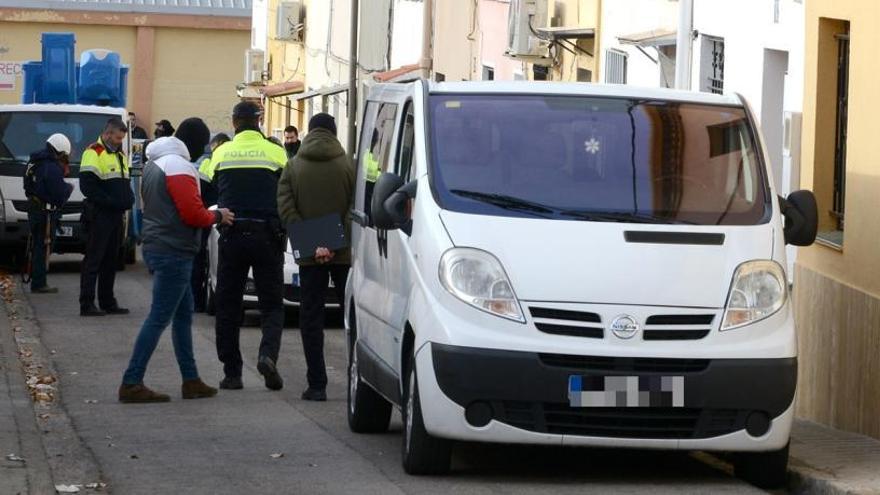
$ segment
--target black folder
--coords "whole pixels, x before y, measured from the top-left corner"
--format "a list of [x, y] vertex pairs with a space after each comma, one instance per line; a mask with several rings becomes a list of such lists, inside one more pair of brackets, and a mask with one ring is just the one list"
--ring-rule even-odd
[[320, 217], [290, 223], [287, 228], [288, 235], [295, 260], [314, 258], [316, 249], [321, 246], [333, 251], [348, 247], [348, 242], [340, 215], [336, 214], [330, 214]]

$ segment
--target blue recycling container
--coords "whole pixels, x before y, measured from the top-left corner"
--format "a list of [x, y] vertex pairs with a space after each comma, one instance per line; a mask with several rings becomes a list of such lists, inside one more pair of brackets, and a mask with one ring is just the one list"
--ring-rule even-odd
[[42, 75], [42, 62], [36, 61], [25, 62], [22, 66], [23, 74], [23, 81], [24, 81], [21, 100], [23, 104], [32, 104], [36, 102], [37, 95], [41, 91]]
[[81, 56], [78, 83], [78, 102], [82, 104], [119, 107], [124, 107], [124, 79], [127, 79], [127, 69], [124, 76], [120, 55], [114, 51], [96, 49], [84, 51]]
[[75, 43], [75, 35], [71, 33], [42, 33], [42, 79], [40, 83], [41, 90], [37, 92], [36, 103], [76, 103], [76, 63], [74, 51]]

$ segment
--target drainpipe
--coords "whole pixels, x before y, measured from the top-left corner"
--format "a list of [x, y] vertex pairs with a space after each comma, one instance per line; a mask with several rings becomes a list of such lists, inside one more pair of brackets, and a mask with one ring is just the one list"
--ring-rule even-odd
[[432, 41], [433, 43], [433, 24], [434, 0], [424, 0], [423, 23], [422, 50], [422, 56], [419, 65], [426, 78], [430, 78], [432, 74], [433, 64]]
[[677, 33], [676, 52], [675, 89], [689, 90], [691, 87], [691, 69], [693, 42], [693, 4], [694, 0], [679, 0], [679, 20]]
[[359, 0], [351, 0], [350, 52], [349, 57], [348, 109], [348, 125], [347, 150], [349, 158], [354, 162], [354, 158], [356, 145], [356, 125], [358, 105], [357, 77], [358, 73], [358, 37], [359, 15]]

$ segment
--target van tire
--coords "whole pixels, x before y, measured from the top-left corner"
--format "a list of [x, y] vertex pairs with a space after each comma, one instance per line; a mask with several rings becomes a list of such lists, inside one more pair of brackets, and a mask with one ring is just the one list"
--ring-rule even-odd
[[759, 488], [768, 490], [782, 488], [786, 486], [788, 479], [788, 473], [787, 469], [789, 456], [789, 443], [783, 448], [775, 451], [761, 452], [737, 453], [734, 459], [734, 472], [737, 477]]
[[410, 363], [408, 377], [404, 385], [404, 396], [402, 412], [403, 423], [402, 461], [405, 472], [412, 475], [435, 475], [447, 473], [450, 469], [452, 448], [453, 441], [430, 436], [425, 427], [421, 409], [416, 370], [416, 364], [413, 356]]
[[387, 431], [390, 421], [392, 410], [392, 404], [361, 379], [359, 364], [355, 345], [351, 347], [349, 354], [348, 379], [348, 422], [350, 430], [357, 433], [377, 433]]

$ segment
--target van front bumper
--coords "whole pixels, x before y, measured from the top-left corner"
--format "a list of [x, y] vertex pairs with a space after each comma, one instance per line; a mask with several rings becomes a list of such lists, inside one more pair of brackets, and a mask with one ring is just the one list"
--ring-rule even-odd
[[[680, 359], [624, 358], [535, 353], [484, 349], [430, 343], [421, 348], [417, 360], [422, 407], [429, 431], [443, 437], [482, 441], [708, 450], [754, 451], [778, 449], [785, 445], [790, 434], [797, 373], [797, 358], [763, 359]], [[571, 407], [568, 395], [569, 376], [589, 376], [683, 377], [684, 394], [682, 407]]]

